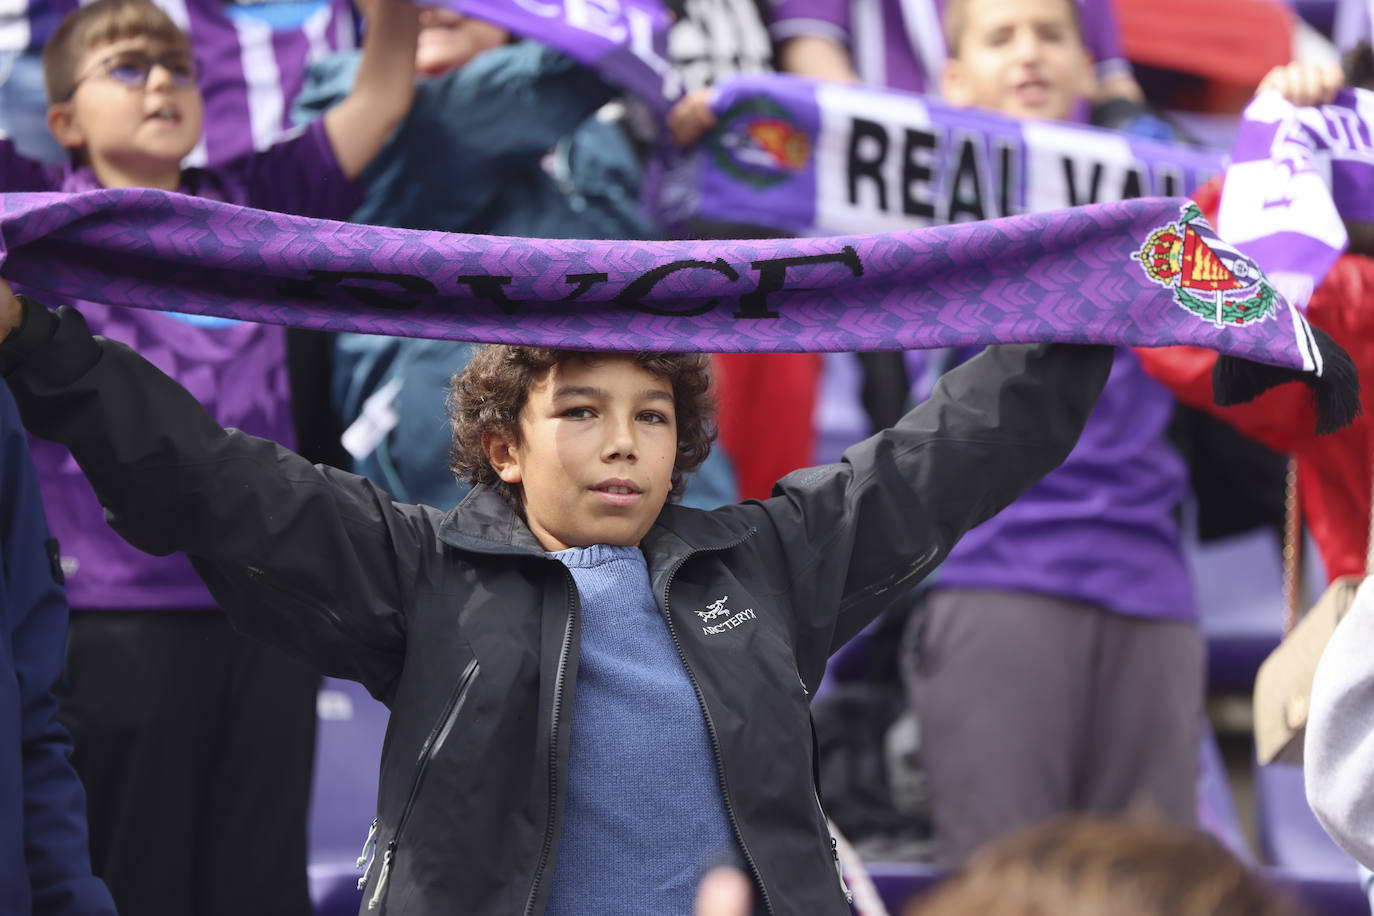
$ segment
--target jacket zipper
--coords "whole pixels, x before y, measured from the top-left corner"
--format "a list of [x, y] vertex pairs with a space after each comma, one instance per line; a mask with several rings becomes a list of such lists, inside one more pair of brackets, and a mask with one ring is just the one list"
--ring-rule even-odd
[[568, 614], [562, 641], [556, 673], [553, 703], [551, 714], [549, 752], [549, 793], [545, 836], [524, 911], [527, 916], [533, 916], [538, 892], [552, 849], [557, 796], [557, 736], [575, 615], [578, 607], [576, 585], [571, 573], [560, 564], [564, 571], [568, 597], [567, 604]]
[[[830, 831], [830, 823], [819, 794], [819, 790], [813, 775], [812, 788], [817, 807], [830, 839], [830, 849], [840, 887], [847, 903], [853, 904], [853, 893], [848, 887], [844, 880], [843, 866], [839, 858], [837, 841], [834, 835]], [[804, 694], [807, 698], [809, 703], [811, 695], [808, 687], [798, 671], [797, 675]], [[814, 740], [814, 722], [812, 726], [813, 742]]]
[[824, 811], [819, 794], [813, 783], [813, 794], [829, 839], [830, 851], [839, 885], [847, 903], [854, 904], [854, 895], [845, 882], [843, 867], [838, 854], [838, 844], [834, 835], [830, 833], [830, 822]]
[[[367, 909], [372, 910], [377, 908], [389, 878], [392, 864], [400, 836], [418, 795], [428, 766], [442, 747], [459, 715], [464, 704], [472, 682], [480, 669], [477, 659], [473, 658], [464, 669], [440, 717], [430, 732], [421, 748], [409, 793], [392, 835], [384, 850], [382, 863], [372, 897], [368, 901]], [[367, 878], [367, 871], [360, 880], [360, 888], [365, 886]], [[365, 841], [364, 850], [365, 855], [367, 846]]]
[[369, 848], [376, 852], [373, 844], [376, 834], [379, 819], [375, 817], [371, 824], [360, 855], [356, 861], [356, 867], [363, 870], [363, 875], [358, 879], [357, 888], [361, 892], [366, 884], [371, 867]]
[[[665, 581], [663, 592], [663, 614], [675, 647], [690, 681], [703, 714], [715, 757], [718, 776], [727, 813], [736, 839], [762, 895], [765, 908], [769, 914], [776, 914], [756, 862], [744, 841], [730, 796], [726, 780], [723, 756], [717, 734], [698, 681], [687, 659], [673, 622], [668, 604], [668, 593], [673, 579], [680, 568], [692, 556], [701, 551], [693, 551], [676, 562], [670, 571]], [[729, 549], [741, 543], [753, 533], [752, 529], [733, 543], [712, 549], [713, 551]]]

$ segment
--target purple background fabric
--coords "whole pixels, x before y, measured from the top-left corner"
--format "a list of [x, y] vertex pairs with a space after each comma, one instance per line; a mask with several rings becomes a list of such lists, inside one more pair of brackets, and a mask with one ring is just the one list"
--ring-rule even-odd
[[967, 587], [1060, 596], [1135, 617], [1191, 621], [1198, 617], [1192, 585], [1182, 551], [1176, 510], [1188, 491], [1187, 468], [1165, 435], [1175, 405], [1170, 393], [1147, 375], [1132, 352], [1119, 350], [1108, 382], [1076, 446], [1066, 461], [995, 517], [965, 533], [937, 572], [936, 587]]
[[[169, 314], [86, 303], [79, 306], [94, 332], [128, 344], [189, 390], [221, 424], [293, 446], [283, 330], [277, 327], [246, 322], [226, 322], [198, 327]], [[103, 509], [81, 469], [65, 447], [32, 437], [31, 441], [51, 530], [61, 547], [69, 603], [78, 610], [211, 609], [217, 605], [183, 553], [154, 557], [129, 545], [105, 523]]]
[[599, 71], [611, 83], [638, 95], [663, 114], [683, 90], [667, 59], [667, 31], [672, 19], [660, 0], [611, 0], [602, 3], [585, 0], [443, 0], [443, 4], [457, 11], [490, 22], [516, 34], [546, 44]]

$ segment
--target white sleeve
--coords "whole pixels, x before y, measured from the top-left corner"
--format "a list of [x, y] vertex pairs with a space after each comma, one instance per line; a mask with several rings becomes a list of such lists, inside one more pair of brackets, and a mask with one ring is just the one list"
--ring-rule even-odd
[[1342, 848], [1363, 865], [1374, 868], [1374, 650], [1374, 579], [1366, 578], [1359, 588], [1351, 609], [1337, 626], [1318, 663], [1312, 687], [1304, 747], [1304, 776], [1308, 802], [1323, 827]]

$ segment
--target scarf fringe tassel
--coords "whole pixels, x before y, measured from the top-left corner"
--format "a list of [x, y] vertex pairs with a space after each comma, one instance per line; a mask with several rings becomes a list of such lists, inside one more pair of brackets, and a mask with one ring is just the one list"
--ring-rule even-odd
[[1327, 334], [1315, 326], [1310, 329], [1323, 360], [1323, 373], [1319, 376], [1297, 370], [1255, 362], [1224, 354], [1220, 355], [1214, 367], [1213, 386], [1215, 404], [1225, 407], [1248, 402], [1274, 387], [1292, 381], [1302, 381], [1309, 387], [1316, 415], [1316, 433], [1322, 434], [1332, 433], [1347, 426], [1362, 413], [1358, 372], [1349, 354]]

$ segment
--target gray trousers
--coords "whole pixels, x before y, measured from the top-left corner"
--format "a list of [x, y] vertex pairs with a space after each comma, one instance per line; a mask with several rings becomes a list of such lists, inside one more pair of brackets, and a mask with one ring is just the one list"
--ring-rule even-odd
[[985, 590], [943, 589], [931, 593], [906, 630], [904, 653], [908, 691], [920, 728], [921, 760], [928, 777], [937, 854], [942, 865], [957, 866], [983, 844], [1017, 828], [1066, 809], [1115, 814], [1141, 808], [1178, 822], [1195, 824], [1197, 763], [1204, 711], [1205, 645], [1196, 624], [1128, 618], [1091, 605], [1033, 594]]

